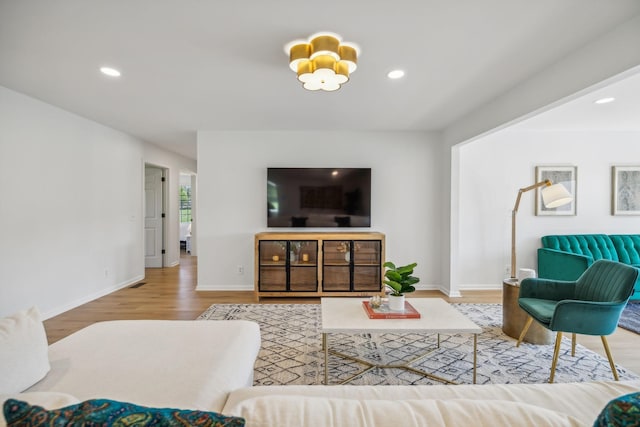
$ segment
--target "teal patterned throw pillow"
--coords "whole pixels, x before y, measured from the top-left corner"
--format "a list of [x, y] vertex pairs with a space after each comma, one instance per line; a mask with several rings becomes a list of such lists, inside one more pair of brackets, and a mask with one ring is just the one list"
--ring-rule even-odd
[[607, 427], [640, 426], [640, 393], [631, 393], [612, 400], [609, 402], [601, 412], [594, 424], [594, 427]]
[[8, 427], [65, 426], [78, 427], [82, 426], [91, 427], [95, 426], [134, 427], [159, 426], [167, 427], [172, 426], [242, 427], [245, 425], [245, 419], [237, 417], [229, 417], [217, 413], [193, 410], [182, 410], [166, 408], [159, 409], [146, 407], [124, 402], [102, 399], [90, 400], [55, 410], [47, 410], [40, 406], [32, 405], [19, 400], [9, 399], [4, 404], [4, 414]]

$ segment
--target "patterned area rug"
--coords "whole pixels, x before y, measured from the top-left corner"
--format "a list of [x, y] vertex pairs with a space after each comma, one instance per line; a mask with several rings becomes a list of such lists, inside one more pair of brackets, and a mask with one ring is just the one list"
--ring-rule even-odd
[[[321, 347], [321, 312], [319, 304], [213, 304], [206, 312], [199, 316], [198, 320], [219, 320], [242, 319], [255, 321], [260, 325], [262, 337], [261, 349], [255, 367], [254, 385], [321, 385], [324, 377], [324, 353]], [[460, 311], [484, 329], [478, 337], [477, 383], [542, 383], [548, 381], [554, 345], [536, 345], [524, 343], [517, 349], [514, 340], [501, 331], [502, 311], [501, 304], [452, 304]], [[436, 346], [438, 335], [409, 334], [329, 334], [329, 348], [379, 364], [396, 364], [410, 360]], [[472, 383], [473, 340], [471, 335], [440, 335], [441, 345], [432, 354], [411, 366], [459, 383]], [[554, 381], [561, 382], [608, 380], [613, 379], [607, 359], [578, 344], [575, 358], [570, 355], [570, 340], [564, 339]], [[351, 381], [353, 385], [434, 384], [438, 382], [401, 369], [375, 369]], [[363, 369], [363, 365], [330, 354], [329, 361], [329, 383], [338, 383]], [[638, 379], [637, 375], [618, 366], [620, 380]]]
[[628, 330], [640, 334], [640, 302], [634, 302], [632, 303], [628, 303], [623, 311], [618, 326]]

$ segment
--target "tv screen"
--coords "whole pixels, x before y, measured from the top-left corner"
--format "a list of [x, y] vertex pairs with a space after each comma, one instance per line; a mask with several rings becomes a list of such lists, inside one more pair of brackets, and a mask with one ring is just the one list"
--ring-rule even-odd
[[371, 168], [268, 168], [267, 173], [267, 227], [370, 227], [371, 223], [370, 211], [371, 199]]

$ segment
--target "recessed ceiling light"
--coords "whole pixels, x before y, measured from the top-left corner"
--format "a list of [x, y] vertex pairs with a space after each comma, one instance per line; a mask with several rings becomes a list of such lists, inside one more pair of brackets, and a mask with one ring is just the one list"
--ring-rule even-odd
[[402, 70], [392, 70], [387, 74], [388, 78], [393, 79], [397, 79], [402, 78], [405, 74], [406, 73]]
[[595, 101], [596, 104], [604, 104], [609, 103], [615, 101], [615, 98], [613, 97], [604, 97], [606, 98], [602, 98]]
[[103, 74], [113, 77], [119, 77], [121, 74], [122, 73], [118, 70], [110, 67], [101, 67], [100, 70]]

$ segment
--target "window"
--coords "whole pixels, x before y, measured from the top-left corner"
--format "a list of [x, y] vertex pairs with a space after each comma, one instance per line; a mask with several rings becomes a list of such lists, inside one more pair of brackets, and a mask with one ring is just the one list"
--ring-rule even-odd
[[191, 185], [180, 185], [180, 206], [179, 210], [180, 214], [180, 223], [189, 223], [192, 221], [191, 210]]

